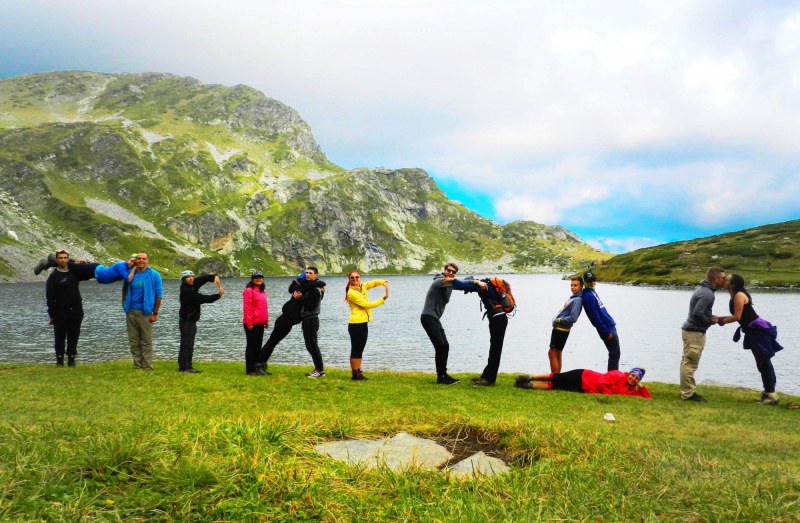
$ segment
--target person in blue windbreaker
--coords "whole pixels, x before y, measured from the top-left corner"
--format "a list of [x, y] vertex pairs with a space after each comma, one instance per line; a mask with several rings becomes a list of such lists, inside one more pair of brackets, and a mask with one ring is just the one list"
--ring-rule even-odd
[[618, 370], [621, 350], [615, 322], [596, 293], [595, 288], [597, 282], [597, 278], [593, 272], [589, 271], [582, 275], [585, 285], [582, 295], [582, 303], [584, 311], [608, 350], [608, 359], [607, 370]]

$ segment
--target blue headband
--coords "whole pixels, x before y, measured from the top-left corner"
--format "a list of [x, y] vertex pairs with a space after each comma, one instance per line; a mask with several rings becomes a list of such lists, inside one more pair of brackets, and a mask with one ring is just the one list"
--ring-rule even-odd
[[640, 380], [643, 379], [645, 372], [645, 370], [641, 368], [637, 367], [631, 370], [630, 373], [634, 373], [638, 375]]

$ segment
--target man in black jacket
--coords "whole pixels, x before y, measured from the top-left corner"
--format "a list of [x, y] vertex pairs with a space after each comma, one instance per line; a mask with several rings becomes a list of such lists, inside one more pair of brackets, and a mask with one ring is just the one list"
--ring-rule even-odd
[[55, 347], [57, 366], [63, 367], [65, 351], [68, 357], [68, 367], [74, 367], [78, 341], [81, 326], [84, 315], [82, 307], [82, 299], [79, 289], [79, 279], [68, 269], [69, 255], [66, 250], [60, 250], [55, 254], [56, 268], [49, 276], [46, 283], [46, 297], [49, 322], [54, 328]]
[[[218, 300], [224, 293], [219, 277], [215, 275], [201, 275], [196, 277], [191, 270], [182, 271], [181, 278], [179, 319], [180, 345], [178, 357], [179, 371], [185, 373], [199, 373], [200, 371], [193, 368], [192, 361], [195, 339], [197, 331], [197, 322], [200, 317], [201, 305], [205, 303], [212, 303]], [[218, 288], [218, 294], [205, 295], [198, 291], [204, 284], [214, 281]]]
[[292, 297], [282, 306], [282, 313], [274, 323], [273, 330], [260, 353], [257, 374], [267, 374], [267, 363], [275, 348], [288, 334], [294, 325], [301, 323], [306, 348], [311, 356], [315, 369], [305, 375], [310, 378], [319, 378], [325, 376], [323, 361], [317, 339], [321, 301], [324, 296], [325, 282], [318, 279], [318, 268], [310, 266], [290, 283], [288, 290]]

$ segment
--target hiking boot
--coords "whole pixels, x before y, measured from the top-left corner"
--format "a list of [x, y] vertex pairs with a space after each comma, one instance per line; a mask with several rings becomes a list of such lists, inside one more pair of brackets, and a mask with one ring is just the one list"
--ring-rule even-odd
[[76, 365], [75, 355], [71, 355], [69, 356], [68, 357], [68, 361], [67, 363], [68, 367], [75, 367]]
[[447, 385], [451, 385], [459, 383], [460, 380], [456, 379], [446, 374], [443, 375], [438, 377], [437, 380], [437, 384]]
[[325, 372], [317, 369], [314, 369], [313, 371], [306, 374], [306, 377], [314, 379], [318, 378], [325, 377]]
[[693, 394], [693, 395], [688, 398], [687, 398], [683, 401], [702, 402], [708, 402], [708, 400], [696, 393]]
[[353, 375], [351, 379], [354, 381], [365, 381], [369, 380], [363, 375], [364, 374], [360, 372], [358, 373]]
[[765, 393], [760, 401], [757, 402], [757, 404], [762, 405], [776, 405], [779, 403], [779, 399], [776, 393]]
[[48, 260], [43, 258], [36, 264], [33, 270], [33, 271], [35, 275], [39, 275], [43, 270], [47, 268], [48, 264]]
[[254, 373], [261, 376], [271, 374], [266, 370], [268, 365], [264, 364], [256, 364]]
[[57, 360], [56, 363], [57, 367], [64, 367], [64, 356], [57, 356]]
[[515, 379], [515, 386], [521, 387], [523, 384], [532, 382], [531, 377], [532, 376], [526, 375], [518, 375]]
[[514, 387], [518, 388], [529, 389], [533, 389], [533, 383], [530, 381], [515, 381], [514, 386]]
[[480, 386], [492, 386], [495, 384], [492, 382], [490, 382], [482, 378], [476, 378], [478, 379], [473, 379], [473, 385]]

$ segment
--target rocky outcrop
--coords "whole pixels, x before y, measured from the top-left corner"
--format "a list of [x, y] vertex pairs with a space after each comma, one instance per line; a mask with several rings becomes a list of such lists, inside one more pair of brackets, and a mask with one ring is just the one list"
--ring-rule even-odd
[[481, 272], [565, 270], [591, 249], [567, 229], [522, 221], [500, 226], [449, 200], [429, 175], [421, 169], [362, 168], [346, 171], [328, 162], [307, 125], [293, 109], [247, 86], [222, 87], [168, 74], [116, 74], [64, 72], [0, 80], [0, 192], [6, 207], [0, 215], [0, 231], [7, 231], [0, 245], [0, 279], [31, 279], [30, 266], [46, 252], [63, 245], [106, 263], [128, 254], [132, 248], [157, 251], [160, 263], [209, 270], [224, 275], [233, 275], [255, 264], [291, 274], [299, 267], [312, 264], [331, 274], [355, 267], [374, 272], [430, 271], [450, 258]]

